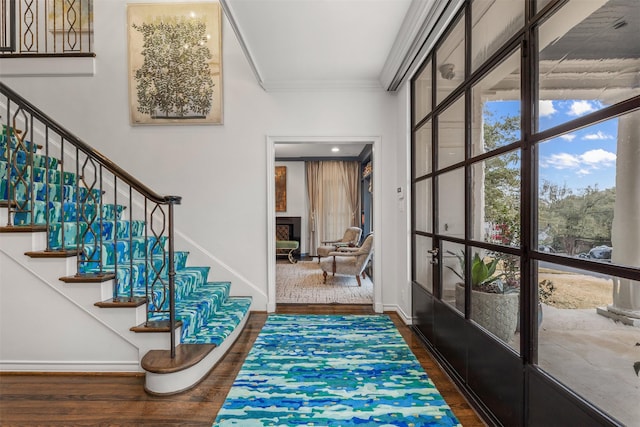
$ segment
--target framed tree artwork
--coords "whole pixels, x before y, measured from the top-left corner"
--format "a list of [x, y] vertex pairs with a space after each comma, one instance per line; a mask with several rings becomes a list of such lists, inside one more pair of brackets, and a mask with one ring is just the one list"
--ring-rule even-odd
[[129, 91], [131, 123], [135, 125], [162, 124], [222, 124], [222, 63], [221, 40], [221, 8], [218, 2], [200, 3], [173, 3], [131, 4], [127, 5], [128, 23], [129, 74]]

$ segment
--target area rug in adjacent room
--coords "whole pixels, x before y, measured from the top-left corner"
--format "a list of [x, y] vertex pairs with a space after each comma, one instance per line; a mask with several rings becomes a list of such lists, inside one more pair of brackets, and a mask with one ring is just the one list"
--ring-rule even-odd
[[361, 280], [363, 286], [358, 286], [355, 276], [337, 275], [327, 277], [327, 283], [323, 283], [322, 269], [317, 261], [301, 261], [295, 264], [287, 262], [276, 262], [276, 303], [306, 303], [329, 304], [335, 303], [342, 304], [373, 304], [373, 283], [368, 277]]
[[458, 421], [413, 354], [389, 317], [385, 315], [270, 315], [246, 359], [215, 421], [214, 426], [395, 426], [460, 426]]

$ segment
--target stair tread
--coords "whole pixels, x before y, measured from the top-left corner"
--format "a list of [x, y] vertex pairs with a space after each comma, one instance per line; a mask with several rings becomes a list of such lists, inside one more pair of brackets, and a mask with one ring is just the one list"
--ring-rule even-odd
[[142, 359], [141, 364], [142, 368], [149, 372], [161, 374], [167, 374], [184, 370], [195, 365], [206, 357], [217, 346], [212, 344], [183, 344], [176, 346], [175, 357], [172, 359], [170, 350], [150, 350]]
[[[147, 333], [164, 332], [170, 332], [170, 326], [168, 321], [148, 321], [150, 322], [143, 323], [137, 326], [131, 327], [130, 330], [134, 332], [143, 332]], [[176, 320], [175, 328], [182, 327], [182, 323], [180, 320]]]
[[60, 280], [67, 283], [86, 283], [84, 282], [97, 283], [103, 282], [115, 279], [115, 274], [109, 273], [103, 274], [80, 274], [73, 276], [69, 276], [61, 277]]
[[146, 297], [137, 297], [122, 297], [115, 299], [111, 299], [104, 301], [95, 303], [94, 305], [99, 307], [106, 308], [132, 307], [137, 307], [142, 305], [146, 303]]
[[25, 255], [34, 258], [65, 258], [74, 256], [78, 255], [76, 250], [44, 250], [42, 251], [33, 251], [25, 252]]
[[196, 332], [188, 336], [182, 338], [182, 343], [197, 344], [214, 344], [219, 345], [232, 333], [249, 311], [252, 301], [252, 297], [229, 297], [228, 303], [222, 304], [221, 309], [208, 318], [205, 325], [197, 328]]
[[22, 232], [26, 233], [35, 232], [46, 232], [48, 228], [44, 225], [11, 225], [5, 226], [0, 227], [0, 232], [9, 233], [18, 233]]

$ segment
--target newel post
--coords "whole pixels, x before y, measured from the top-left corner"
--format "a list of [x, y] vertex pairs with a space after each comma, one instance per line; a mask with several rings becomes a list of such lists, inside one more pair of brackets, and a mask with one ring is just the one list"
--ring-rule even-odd
[[165, 199], [168, 204], [168, 268], [169, 290], [170, 318], [170, 338], [171, 358], [175, 358], [176, 349], [175, 334], [176, 321], [175, 302], [175, 275], [176, 277], [174, 254], [174, 205], [181, 203], [181, 197], [177, 196], [169, 196]]

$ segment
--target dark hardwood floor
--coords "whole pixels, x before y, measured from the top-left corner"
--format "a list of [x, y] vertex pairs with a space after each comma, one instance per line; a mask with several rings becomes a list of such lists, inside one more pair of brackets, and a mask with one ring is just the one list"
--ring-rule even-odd
[[[267, 313], [253, 312], [244, 331], [222, 360], [201, 383], [189, 391], [176, 395], [159, 397], [147, 394], [143, 389], [144, 377], [140, 374], [18, 374], [0, 373], [0, 425], [4, 427], [15, 426], [211, 426], [244, 360], [267, 318]], [[486, 426], [430, 355], [419, 340], [395, 313], [388, 313], [414, 353], [463, 426]], [[366, 314], [373, 313], [371, 306], [319, 305], [278, 305], [277, 313], [316, 314]]]

